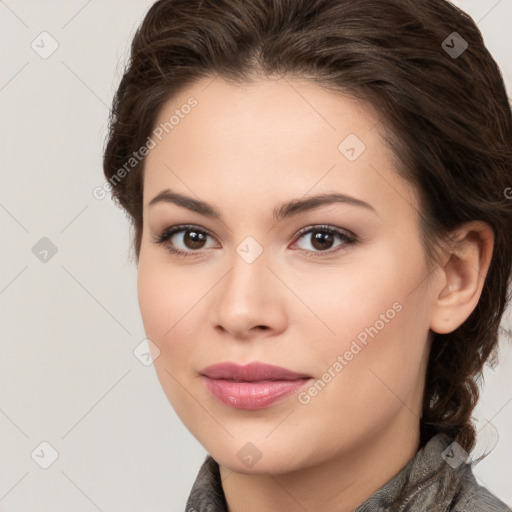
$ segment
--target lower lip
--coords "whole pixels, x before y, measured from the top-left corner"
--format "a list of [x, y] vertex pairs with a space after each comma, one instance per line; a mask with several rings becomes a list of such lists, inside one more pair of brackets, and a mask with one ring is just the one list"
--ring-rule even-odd
[[238, 382], [221, 379], [212, 379], [207, 377], [203, 377], [207, 387], [214, 397], [224, 404], [235, 408], [252, 410], [265, 408], [295, 393], [307, 383], [310, 379], [272, 381]]

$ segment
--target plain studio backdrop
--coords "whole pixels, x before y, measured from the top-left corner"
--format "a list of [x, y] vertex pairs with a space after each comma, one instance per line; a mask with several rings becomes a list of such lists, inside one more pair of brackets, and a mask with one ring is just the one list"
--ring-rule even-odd
[[[97, 199], [92, 191], [103, 184], [102, 151], [112, 97], [120, 79], [132, 35], [152, 2], [148, 0], [115, 1], [111, 0], [36, 1], [0, 0], [1, 67], [0, 82], [1, 167], [0, 216], [2, 238], [0, 278], [1, 335], [0, 380], [0, 508], [1, 512], [112, 511], [134, 512], [181, 511], [206, 451], [183, 426], [169, 404], [151, 365], [147, 366], [141, 353], [145, 336], [137, 304], [135, 263], [129, 261], [129, 226], [125, 215], [108, 198]], [[476, 454], [495, 448], [476, 468], [477, 479], [503, 500], [512, 506], [512, 339], [510, 333], [502, 335], [499, 366], [487, 370], [477, 413], [479, 433]], [[510, 95], [512, 90], [512, 0], [461, 0], [455, 3], [473, 16], [501, 69]], [[510, 310], [503, 329], [512, 328]]]

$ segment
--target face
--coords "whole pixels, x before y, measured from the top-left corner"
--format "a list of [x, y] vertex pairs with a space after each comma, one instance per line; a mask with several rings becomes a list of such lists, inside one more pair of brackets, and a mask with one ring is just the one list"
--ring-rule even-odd
[[[152, 146], [145, 163], [142, 241], [138, 267], [138, 298], [146, 334], [154, 345], [155, 369], [168, 399], [187, 428], [219, 463], [239, 472], [284, 472], [319, 464], [337, 455], [356, 453], [384, 433], [418, 429], [425, 369], [431, 302], [425, 255], [420, 239], [417, 194], [396, 172], [391, 153], [381, 139], [384, 128], [372, 108], [351, 98], [296, 79], [263, 80], [247, 85], [232, 85], [218, 78], [199, 81], [166, 104], [160, 113]], [[282, 368], [273, 373], [250, 366], [240, 373], [231, 367], [209, 372], [205, 369], [222, 362], [242, 366], [257, 362]]]

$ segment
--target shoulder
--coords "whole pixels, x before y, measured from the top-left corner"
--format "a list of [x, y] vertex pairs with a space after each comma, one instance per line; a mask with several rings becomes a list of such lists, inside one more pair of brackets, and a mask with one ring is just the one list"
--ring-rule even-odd
[[512, 509], [486, 488], [478, 484], [472, 471], [469, 466], [465, 472], [464, 477], [461, 479], [459, 488], [454, 500], [453, 512], [512, 512]]

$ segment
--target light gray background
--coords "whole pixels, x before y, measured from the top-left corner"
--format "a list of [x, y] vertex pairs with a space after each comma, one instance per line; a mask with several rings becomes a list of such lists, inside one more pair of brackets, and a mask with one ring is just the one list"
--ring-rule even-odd
[[[0, 0], [1, 67], [0, 84], [0, 124], [1, 164], [0, 219], [2, 236], [0, 277], [1, 337], [0, 378], [0, 510], [4, 512], [181, 511], [206, 451], [186, 430], [169, 405], [152, 368], [141, 363], [132, 352], [145, 336], [136, 299], [136, 266], [128, 260], [130, 239], [127, 219], [108, 199], [96, 200], [91, 191], [103, 182], [101, 155], [112, 96], [118, 84], [132, 34], [152, 2], [147, 0], [116, 1], [112, 0], [34, 1]], [[512, 362], [511, 337], [503, 335], [500, 366], [487, 372], [478, 412], [480, 433], [476, 454], [496, 446], [475, 471], [480, 481], [510, 505], [512, 501]], [[460, 1], [455, 3], [471, 14], [483, 32], [488, 47], [502, 68], [510, 96], [512, 88], [511, 34], [512, 0]], [[30, 47], [33, 40], [42, 47], [40, 33], [46, 30], [59, 44], [55, 52], [45, 60]], [[43, 263], [31, 250], [42, 237], [48, 237], [59, 251]], [[56, 461], [46, 470], [37, 465], [48, 459], [50, 451], [39, 445], [45, 440], [59, 453]], [[512, 327], [510, 313], [504, 327]], [[44, 49], [50, 49], [50, 39], [45, 40]]]

